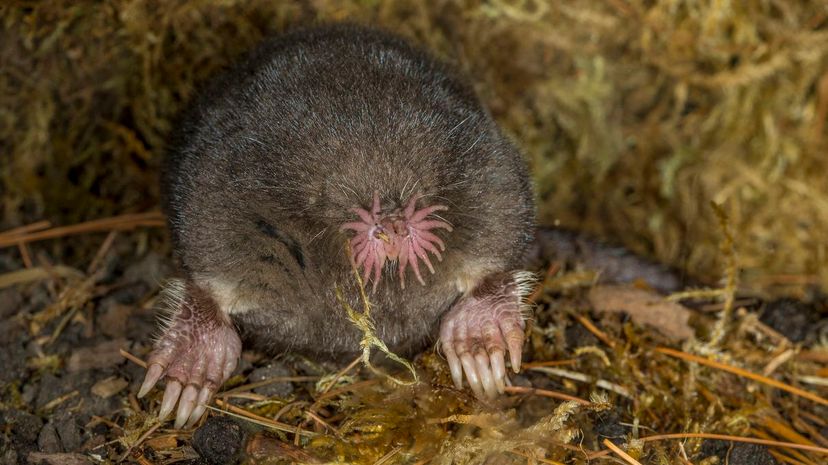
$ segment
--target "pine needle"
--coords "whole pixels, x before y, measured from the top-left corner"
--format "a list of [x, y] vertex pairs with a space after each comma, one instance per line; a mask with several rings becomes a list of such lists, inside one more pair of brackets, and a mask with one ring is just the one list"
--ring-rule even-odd
[[705, 358], [668, 348], [664, 347], [659, 347], [654, 350], [663, 354], [704, 365], [732, 373], [742, 377], [747, 378], [810, 400], [820, 404], [828, 406], [828, 400], [810, 392], [803, 390], [768, 377], [753, 373], [743, 369]]

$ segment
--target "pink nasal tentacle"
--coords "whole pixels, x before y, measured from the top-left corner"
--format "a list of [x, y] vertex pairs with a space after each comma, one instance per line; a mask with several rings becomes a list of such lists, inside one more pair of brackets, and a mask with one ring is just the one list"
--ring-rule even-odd
[[[365, 222], [351, 222], [343, 224], [340, 228], [342, 230], [348, 229], [356, 231], [366, 231], [372, 227], [372, 225]], [[364, 212], [364, 210], [361, 211]]]
[[445, 206], [439, 205], [435, 205], [437, 206], [428, 207], [424, 209], [414, 212], [409, 216], [407, 216], [409, 223], [417, 223], [421, 221], [436, 211], [441, 211], [449, 209]]
[[442, 252], [445, 250], [445, 245], [439, 237], [432, 233], [428, 231], [418, 231], [418, 235], [424, 240], [424, 242], [432, 245], [436, 244]]
[[413, 215], [416, 209], [416, 203], [420, 197], [419, 195], [414, 195], [409, 201], [406, 206], [404, 212], [404, 217], [409, 220]]
[[426, 252], [421, 244], [425, 244], [425, 242], [421, 242], [413, 241], [412, 246], [417, 256], [425, 263], [431, 274], [435, 272]]
[[412, 242], [407, 245], [409, 250], [408, 254], [413, 259], [409, 262], [414, 273], [421, 285], [426, 285], [422, 277], [419, 269], [419, 265], [416, 253], [413, 249], [414, 249], [414, 243]]
[[[368, 211], [364, 209], [352, 209], [353, 212], [357, 213], [357, 214], [363, 222], [362, 227], [370, 227], [374, 222], [375, 215]], [[347, 224], [353, 224], [352, 222]]]
[[443, 221], [435, 220], [430, 220], [428, 221], [422, 221], [414, 223], [410, 223], [411, 227], [416, 229], [425, 231], [430, 229], [434, 229], [441, 228], [451, 231], [452, 227], [447, 223]]
[[399, 262], [398, 272], [401, 285], [401, 288], [405, 289], [405, 271], [408, 264], [409, 253], [409, 249], [405, 244], [402, 249], [398, 258]]
[[371, 214], [375, 217], [381, 212], [381, 208], [379, 196], [379, 192], [375, 190], [374, 192], [372, 209]]

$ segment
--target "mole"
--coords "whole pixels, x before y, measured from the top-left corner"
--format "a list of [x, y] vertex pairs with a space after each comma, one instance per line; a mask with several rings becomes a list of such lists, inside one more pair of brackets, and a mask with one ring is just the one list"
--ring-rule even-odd
[[393, 352], [411, 355], [437, 343], [449, 366], [454, 385], [461, 390], [464, 379], [476, 396], [490, 399], [505, 391], [508, 367], [519, 372], [526, 320], [532, 312], [525, 299], [534, 285], [533, 274], [521, 269], [536, 227], [532, 187], [525, 160], [480, 103], [468, 81], [453, 68], [392, 33], [366, 26], [338, 24], [302, 28], [264, 41], [247, 58], [209, 82], [183, 114], [172, 138], [162, 173], [163, 202], [182, 278], [167, 286], [168, 311], [155, 342], [139, 397], [146, 395], [162, 378], [167, 380], [159, 414], [163, 419], [176, 410], [175, 427], [191, 425], [202, 416], [211, 397], [235, 369], [243, 345], [274, 355], [289, 352], [333, 360], [360, 353], [361, 332], [351, 323], [336, 296], [338, 291], [353, 308], [360, 308], [360, 289], [354, 270], [362, 276], [377, 334]]

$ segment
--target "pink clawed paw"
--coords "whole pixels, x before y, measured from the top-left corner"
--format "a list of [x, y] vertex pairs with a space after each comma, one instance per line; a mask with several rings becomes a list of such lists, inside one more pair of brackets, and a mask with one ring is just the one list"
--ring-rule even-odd
[[464, 373], [469, 386], [477, 397], [493, 398], [505, 391], [507, 376], [505, 363], [507, 355], [513, 371], [518, 373], [520, 366], [525, 324], [518, 299], [507, 301], [489, 296], [484, 298], [467, 297], [458, 302], [455, 306], [444, 318], [441, 325], [440, 346], [448, 362], [453, 382], [458, 389], [462, 389]]
[[375, 289], [380, 279], [383, 266], [387, 260], [398, 260], [398, 270], [401, 286], [405, 287], [405, 270], [410, 266], [419, 282], [425, 285], [420, 268], [421, 260], [432, 274], [434, 269], [429, 257], [429, 253], [437, 257], [440, 262], [446, 244], [432, 231], [438, 229], [452, 230], [451, 224], [431, 217], [434, 213], [449, 209], [442, 205], [435, 205], [417, 210], [416, 205], [419, 196], [413, 196], [404, 209], [383, 215], [378, 193], [375, 192], [371, 211], [359, 208], [351, 210], [358, 215], [361, 221], [344, 223], [340, 230], [350, 230], [356, 233], [350, 242], [356, 266], [362, 268], [363, 280], [372, 279]]
[[236, 367], [241, 351], [241, 341], [233, 326], [215, 321], [205, 322], [197, 322], [190, 318], [183, 318], [178, 314], [156, 343], [155, 348], [148, 359], [146, 376], [138, 394], [139, 398], [147, 394], [162, 377], [166, 378], [166, 386], [159, 414], [160, 419], [166, 418], [177, 406], [175, 427], [191, 426], [203, 415], [211, 398]]

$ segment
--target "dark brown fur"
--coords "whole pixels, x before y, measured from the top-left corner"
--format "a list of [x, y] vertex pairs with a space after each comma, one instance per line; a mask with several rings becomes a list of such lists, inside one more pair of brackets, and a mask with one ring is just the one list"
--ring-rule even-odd
[[361, 308], [344, 248], [347, 234], [339, 231], [340, 225], [357, 217], [349, 209], [369, 206], [376, 189], [385, 209], [401, 206], [415, 191], [425, 195], [420, 205], [443, 204], [450, 208], [439, 215], [454, 226], [453, 233], [438, 232], [447, 245], [443, 260], [421, 287], [409, 270], [406, 289], [401, 290], [395, 269], [387, 269], [371, 301], [379, 335], [395, 351], [412, 352], [433, 341], [441, 317], [461, 294], [457, 283], [480, 280], [488, 274], [518, 268], [533, 234], [534, 213], [530, 183], [524, 160], [478, 102], [470, 86], [444, 65], [395, 36], [372, 29], [338, 25], [299, 31], [265, 42], [248, 60], [210, 84], [183, 119], [165, 171], [166, 206], [176, 250], [187, 278], [202, 286], [220, 280], [248, 311], [232, 315], [244, 338], [267, 352], [295, 351], [323, 355], [357, 352], [360, 336], [335, 298], [335, 287], [342, 286], [351, 305]]

